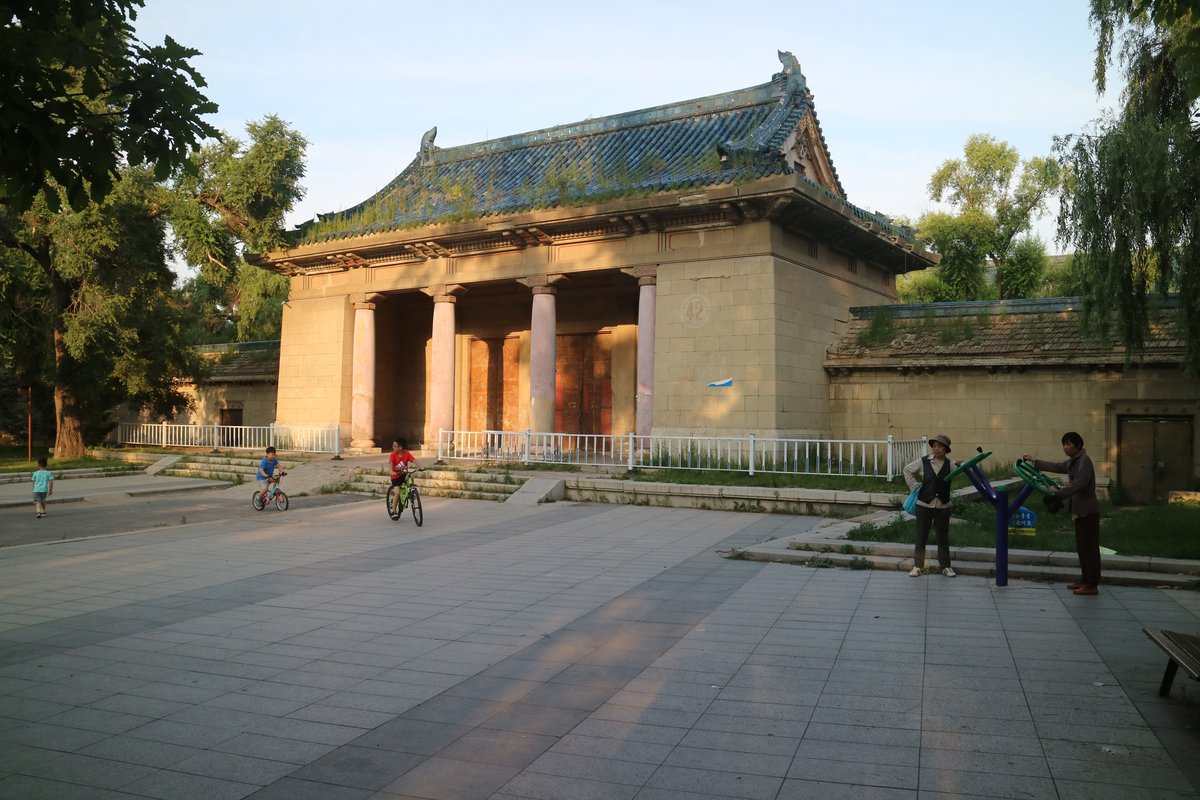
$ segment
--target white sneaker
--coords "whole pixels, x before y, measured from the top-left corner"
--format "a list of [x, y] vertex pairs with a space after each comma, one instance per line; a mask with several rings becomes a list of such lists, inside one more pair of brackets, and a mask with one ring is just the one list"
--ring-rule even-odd
[[947, 577], [951, 578], [956, 577], [956, 572], [952, 568], [948, 567], [942, 570], [942, 574]]
[[921, 568], [915, 566], [910, 570], [909, 575], [911, 577], [919, 577], [923, 574]]

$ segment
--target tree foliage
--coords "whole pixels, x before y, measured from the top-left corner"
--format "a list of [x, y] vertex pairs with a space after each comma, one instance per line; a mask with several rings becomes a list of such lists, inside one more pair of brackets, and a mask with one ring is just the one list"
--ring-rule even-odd
[[160, 212], [162, 190], [147, 169], [125, 169], [103, 202], [91, 202], [78, 212], [39, 197], [23, 215], [0, 211], [0, 235], [7, 271], [4, 309], [0, 310], [1, 358], [23, 370], [26, 383], [52, 387], [56, 428], [55, 453], [65, 458], [81, 455], [87, 442], [103, 434], [110, 425], [111, 410], [124, 401], [167, 417], [186, 407], [187, 399], [180, 391], [180, 383], [203, 377], [203, 365], [185, 337], [173, 295], [174, 274], [166, 264], [166, 224]]
[[1114, 314], [1120, 339], [1134, 351], [1143, 347], [1155, 298], [1174, 291], [1181, 295], [1179, 323], [1187, 346], [1186, 365], [1191, 374], [1200, 374], [1200, 138], [1197, 99], [1200, 95], [1200, 12], [1184, 0], [1091, 0], [1091, 20], [1098, 31], [1095, 82], [1102, 91], [1106, 85], [1114, 46], [1120, 41], [1118, 61], [1126, 82], [1119, 110], [1092, 123], [1088, 131], [1056, 140], [1057, 152], [1073, 177], [1059, 216], [1059, 238], [1076, 248], [1076, 272], [1085, 297], [1085, 320], [1095, 332], [1109, 333]]
[[199, 53], [167, 37], [161, 45], [148, 46], [134, 37], [132, 23], [145, 0], [3, 0], [0, 4], [0, 148], [0, 203], [17, 214], [30, 209], [39, 194], [52, 212], [64, 201], [76, 211], [82, 211], [90, 199], [101, 200], [111, 191], [123, 165], [148, 166], [161, 181], [186, 164], [189, 151], [218, 132], [201, 118], [218, 107], [199, 91], [206, 82], [187, 61]]
[[243, 252], [268, 250], [283, 245], [284, 216], [305, 193], [301, 183], [305, 169], [306, 140], [278, 117], [269, 116], [247, 125], [249, 144], [228, 136], [194, 155], [194, 170], [179, 176], [170, 199], [169, 216], [184, 260], [200, 272], [186, 288], [192, 298], [204, 298], [211, 303], [209, 327], [221, 338], [227, 333], [221, 326], [231, 327], [240, 341], [279, 337], [282, 303], [287, 300], [288, 284], [286, 277], [246, 264]]
[[[1028, 257], [1037, 240], [1027, 236], [1034, 219], [1044, 211], [1046, 201], [1060, 189], [1062, 175], [1056, 160], [1036, 156], [1022, 163], [1016, 148], [987, 134], [974, 134], [965, 142], [962, 159], [947, 159], [931, 177], [928, 189], [931, 200], [950, 204], [952, 212], [929, 212], [918, 221], [919, 234], [943, 257], [937, 272], [956, 300], [984, 299], [995, 294], [1002, 298], [1020, 297], [1041, 279], [1028, 273], [1045, 262]], [[995, 266], [996, 286], [990, 286], [987, 280], [988, 262]]]
[[5, 4], [0, 31], [0, 61], [6, 78], [0, 92], [0, 293], [0, 362], [24, 384], [53, 387], [56, 456], [76, 456], [110, 424], [114, 408], [124, 402], [168, 418], [187, 406], [180, 385], [203, 376], [203, 363], [192, 347], [199, 324], [192, 304], [174, 290], [175, 275], [168, 266], [168, 221], [188, 262], [199, 265], [219, 305], [250, 309], [233, 323], [248, 330], [271, 325], [271, 303], [281, 290], [277, 276], [259, 276], [243, 270], [242, 247], [266, 248], [281, 240], [283, 215], [300, 196], [305, 140], [273, 116], [250, 126], [250, 145], [226, 138], [188, 155], [201, 140], [218, 133], [200, 118], [217, 108], [197, 91], [205, 82], [186, 62], [194, 53], [168, 38], [162, 47], [147, 47], [133, 38], [130, 23], [143, 0], [33, 0]]

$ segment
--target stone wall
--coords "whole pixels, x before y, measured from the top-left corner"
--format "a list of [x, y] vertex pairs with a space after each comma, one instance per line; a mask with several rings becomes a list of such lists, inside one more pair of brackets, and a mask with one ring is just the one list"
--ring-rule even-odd
[[338, 424], [344, 432], [350, 431], [353, 324], [353, 309], [344, 294], [292, 298], [284, 307], [281, 344], [277, 420], [279, 424], [303, 426], [324, 426]]
[[[940, 368], [903, 374], [897, 369], [851, 370], [830, 378], [829, 399], [834, 430], [856, 438], [914, 438], [944, 431], [953, 439], [955, 456], [967, 457], [977, 446], [994, 451], [993, 462], [1011, 462], [1026, 451], [1046, 460], [1062, 460], [1061, 433], [1072, 430], [1079, 432], [1102, 477], [1115, 478], [1118, 416], [1133, 414], [1164, 414], [1192, 416], [1194, 430], [1200, 426], [1200, 382], [1186, 378], [1177, 366], [1159, 366], [1130, 369], [1087, 369], [1067, 366], [1055, 368], [1025, 368], [994, 371], [966, 368]], [[1200, 474], [1200, 456], [1194, 465], [1196, 474]]]

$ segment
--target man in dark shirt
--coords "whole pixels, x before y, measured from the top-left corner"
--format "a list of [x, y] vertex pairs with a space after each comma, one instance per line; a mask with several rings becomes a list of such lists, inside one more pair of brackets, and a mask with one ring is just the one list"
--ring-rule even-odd
[[1082, 436], [1075, 432], [1068, 432], [1062, 436], [1062, 449], [1068, 460], [1064, 462], [1053, 462], [1036, 459], [1026, 453], [1022, 459], [1031, 462], [1038, 470], [1068, 474], [1068, 482], [1060, 488], [1053, 488], [1049, 492], [1063, 498], [1074, 520], [1077, 552], [1081, 570], [1080, 582], [1067, 585], [1076, 595], [1097, 595], [1101, 572], [1101, 563], [1099, 547], [1099, 503], [1097, 498], [1094, 465], [1084, 449]]

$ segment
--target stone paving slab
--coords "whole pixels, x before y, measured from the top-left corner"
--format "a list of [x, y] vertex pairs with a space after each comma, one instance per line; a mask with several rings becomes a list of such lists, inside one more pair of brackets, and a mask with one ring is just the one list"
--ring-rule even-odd
[[982, 578], [912, 580], [900, 572], [835, 570], [725, 559], [720, 554], [820, 520], [692, 510], [561, 503], [515, 508], [483, 502], [429, 498], [425, 527], [397, 526], [368, 503], [191, 525], [115, 536], [0, 551], [0, 798], [426, 798], [614, 798], [1063, 797], [1196, 797], [1200, 781], [1200, 685], [1180, 678], [1170, 700], [1155, 695], [1166, 658], [1140, 633], [1143, 625], [1200, 631], [1200, 594], [1116, 586], [1097, 597], [1077, 598], [1059, 586], [1015, 581], [1001, 591]]

